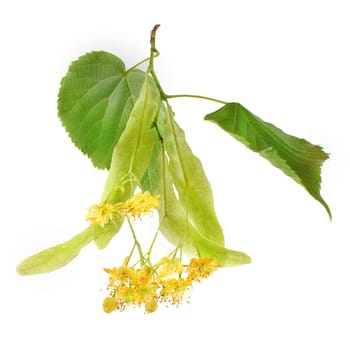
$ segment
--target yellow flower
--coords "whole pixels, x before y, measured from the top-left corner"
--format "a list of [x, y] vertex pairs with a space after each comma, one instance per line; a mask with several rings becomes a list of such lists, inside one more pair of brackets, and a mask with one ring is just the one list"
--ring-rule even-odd
[[115, 310], [118, 309], [118, 301], [113, 297], [106, 297], [103, 302], [103, 308], [106, 313], [110, 313]]
[[101, 204], [93, 205], [88, 208], [88, 212], [86, 216], [86, 220], [90, 221], [94, 224], [97, 224], [103, 227], [104, 226], [110, 221], [113, 219], [113, 215], [114, 215], [116, 211], [114, 205], [106, 203], [105, 204]]
[[178, 258], [170, 258], [170, 256], [165, 256], [154, 266], [159, 269], [157, 269], [157, 278], [160, 280], [164, 278], [166, 278], [175, 277], [176, 275], [180, 276], [183, 271], [183, 266], [180, 259]]
[[159, 208], [160, 206], [159, 199], [159, 195], [152, 196], [148, 191], [144, 192], [140, 192], [135, 195], [125, 202], [124, 209], [126, 216], [131, 217], [138, 218], [144, 214], [148, 213], [154, 208]]
[[109, 313], [115, 310], [123, 311], [130, 306], [139, 307], [144, 306], [145, 313], [150, 313], [157, 310], [159, 302], [163, 302], [178, 306], [184, 300], [189, 301], [190, 291], [194, 281], [200, 281], [208, 276], [221, 265], [209, 258], [201, 258], [191, 259], [189, 265], [183, 265], [179, 258], [171, 258], [169, 255], [164, 257], [155, 265], [145, 264], [138, 268], [128, 266], [130, 256], [125, 259], [123, 265], [113, 269], [105, 268], [103, 270], [109, 274], [109, 283], [107, 288], [109, 291], [109, 296], [104, 299], [103, 306], [104, 311]]
[[97, 204], [93, 205], [88, 208], [88, 212], [86, 216], [86, 220], [90, 221], [94, 224], [97, 224], [103, 227], [110, 221], [117, 217], [129, 217], [138, 218], [145, 214], [149, 213], [153, 208], [160, 208], [159, 199], [159, 195], [152, 196], [149, 192], [140, 192], [125, 202], [120, 202], [113, 204], [107, 203], [101, 204]]
[[111, 312], [115, 310], [123, 311], [127, 306], [136, 306], [140, 307], [144, 304], [146, 313], [154, 312], [157, 308], [157, 290], [160, 286], [153, 280], [152, 273], [152, 267], [146, 265], [141, 268], [136, 270], [131, 267], [127, 267], [124, 262], [124, 265], [112, 269], [104, 268], [104, 271], [110, 274], [108, 288], [110, 296], [104, 299], [103, 308], [105, 312]]
[[170, 278], [172, 279], [162, 280], [162, 288], [159, 293], [160, 300], [164, 302], [169, 302], [170, 304], [178, 306], [183, 299], [188, 296], [189, 291], [192, 286], [192, 281], [182, 278]]
[[145, 309], [146, 313], [151, 313], [156, 311], [158, 307], [157, 301], [155, 300], [151, 300], [146, 302], [145, 303]]
[[221, 265], [210, 258], [192, 258], [187, 268], [188, 278], [194, 281], [200, 281], [205, 278], [206, 278], [211, 274], [218, 268], [221, 266]]
[[139, 285], [144, 285], [150, 283], [152, 279], [152, 267], [148, 266], [149, 265], [144, 265], [142, 268], [137, 270], [136, 273], [136, 277], [135, 279]]
[[[137, 302], [137, 306], [140, 306], [139, 307], [143, 304], [145, 305], [145, 309], [149, 308], [151, 310], [150, 305], [156, 303], [157, 303], [158, 296], [157, 294], [157, 290], [160, 286], [156, 283], [150, 282], [150, 283], [142, 285], [137, 286], [136, 290], [138, 295]], [[150, 312], [152, 311], [148, 311], [146, 312]]]
[[124, 265], [117, 268], [109, 269], [104, 267], [104, 271], [110, 274], [110, 285], [118, 284], [127, 284], [134, 280], [135, 276], [135, 272], [133, 268]]

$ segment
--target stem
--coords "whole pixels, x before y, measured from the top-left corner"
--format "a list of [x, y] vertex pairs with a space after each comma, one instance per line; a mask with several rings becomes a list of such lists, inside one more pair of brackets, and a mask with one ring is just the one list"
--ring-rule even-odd
[[163, 96], [167, 99], [174, 98], [193, 98], [202, 99], [218, 103], [222, 104], [226, 104], [229, 103], [222, 100], [217, 99], [205, 96], [188, 94], [177, 94], [175, 95], [167, 95]]
[[129, 218], [127, 218], [128, 223], [132, 233], [136, 247], [137, 247], [139, 253], [141, 265], [142, 267], [144, 264], [144, 254], [143, 254], [141, 246], [138, 240], [137, 239], [135, 232]]
[[151, 46], [150, 50], [150, 54], [148, 71], [151, 75], [160, 93], [161, 97], [165, 100], [172, 98], [179, 98], [183, 97], [192, 98], [202, 99], [222, 104], [226, 104], [229, 103], [222, 100], [221, 100], [205, 96], [198, 95], [186, 94], [167, 95], [162, 88], [158, 78], [154, 70], [154, 58], [160, 55], [159, 51], [156, 48], [156, 33], [157, 29], [161, 26], [158, 24], [156, 25], [155, 25], [151, 32], [150, 41]]
[[179, 251], [180, 251], [179, 258], [181, 262], [182, 260], [182, 247], [181, 240], [175, 249], [172, 253], [173, 254], [172, 259], [175, 259], [178, 252]]
[[166, 99], [166, 95], [162, 88], [158, 78], [154, 70], [154, 58], [160, 55], [159, 51], [158, 51], [155, 46], [156, 34], [157, 29], [161, 26], [158, 24], [156, 25], [155, 25], [151, 32], [150, 42], [151, 46], [150, 51], [150, 57], [148, 71], [151, 75], [155, 83], [162, 98]]
[[136, 242], [134, 242], [133, 246], [129, 255], [128, 258], [126, 265], [127, 267], [129, 263], [134, 251], [136, 246]]
[[148, 259], [149, 260], [150, 260], [150, 256], [155, 242], [157, 237], [158, 237], [159, 231], [160, 233], [160, 228], [158, 228], [154, 236], [149, 249], [146, 255]]
[[152, 72], [153, 70], [153, 65], [154, 57], [160, 56], [159, 55], [159, 51], [156, 49], [155, 44], [156, 37], [156, 33], [157, 29], [161, 26], [158, 24], [154, 26], [151, 32], [150, 41], [150, 49], [149, 68], [148, 67], [149, 72]]

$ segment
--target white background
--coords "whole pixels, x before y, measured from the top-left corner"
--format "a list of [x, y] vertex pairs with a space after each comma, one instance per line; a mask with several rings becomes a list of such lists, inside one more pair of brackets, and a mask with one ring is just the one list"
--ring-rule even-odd
[[[328, 349], [345, 350], [350, 348], [350, 294], [349, 165], [350, 17], [347, 1], [334, 0], [254, 1], [133, 1], [32, 1], [3, 1], [0, 10], [1, 49], [1, 148], [1, 293], [0, 317], [3, 322], [0, 340], [0, 349], [134, 349], [142, 347], [156, 349], [258, 349]], [[188, 140], [194, 151], [202, 160], [213, 188], [217, 212], [225, 232], [228, 247], [248, 253], [253, 259], [252, 264], [220, 271], [194, 289], [190, 303], [176, 308], [162, 308], [154, 314], [146, 315], [139, 309], [106, 315], [101, 308], [106, 277], [101, 267], [119, 265], [127, 252], [123, 245], [129, 232], [122, 231], [105, 250], [99, 251], [92, 243], [67, 267], [47, 275], [20, 277], [15, 272], [16, 263], [30, 254], [68, 239], [85, 227], [85, 212], [87, 207], [98, 200], [107, 173], [93, 168], [89, 160], [73, 146], [57, 118], [56, 100], [59, 83], [72, 60], [90, 50], [106, 50], [118, 55], [129, 66], [148, 56], [149, 32], [155, 23], [161, 24], [157, 37], [157, 46], [161, 54], [155, 63], [159, 76], [167, 93], [195, 93], [241, 103], [264, 120], [274, 123], [285, 131], [324, 146], [332, 157], [323, 167], [323, 195], [333, 211], [333, 223], [329, 221], [325, 210], [298, 185], [214, 125], [203, 121], [204, 115], [221, 106], [187, 98], [173, 103], [178, 121], [186, 131]]]

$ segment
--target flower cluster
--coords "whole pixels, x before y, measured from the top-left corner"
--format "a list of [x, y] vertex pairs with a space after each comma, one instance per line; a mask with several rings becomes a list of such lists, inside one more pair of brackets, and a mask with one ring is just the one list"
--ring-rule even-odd
[[183, 265], [180, 259], [167, 256], [154, 265], [146, 264], [139, 268], [136, 268], [128, 266], [129, 259], [127, 258], [122, 266], [113, 269], [103, 268], [109, 275], [109, 282], [108, 284], [109, 296], [104, 299], [103, 306], [104, 311], [109, 313], [115, 310], [122, 311], [127, 307], [132, 306], [141, 307], [143, 304], [146, 313], [155, 312], [160, 302], [177, 306], [184, 300], [188, 300], [190, 291], [194, 282], [199, 282], [206, 278], [221, 265], [209, 258], [195, 258], [191, 259], [188, 265]]
[[159, 199], [160, 195], [152, 195], [147, 191], [145, 192], [140, 192], [126, 201], [124, 209], [124, 215], [129, 217], [138, 218], [145, 214], [149, 213], [152, 209], [160, 207]]
[[[90, 206], [86, 218], [94, 224], [104, 226], [116, 218], [128, 218], [135, 243], [130, 255], [125, 260], [122, 266], [115, 268], [103, 268], [109, 275], [108, 289], [109, 295], [104, 299], [103, 306], [104, 311], [109, 313], [115, 310], [122, 311], [131, 306], [139, 307], [144, 306], [145, 313], [153, 313], [158, 307], [159, 302], [177, 306], [184, 300], [189, 300], [189, 294], [194, 282], [200, 282], [207, 277], [221, 265], [209, 258], [194, 258], [186, 265], [178, 258], [174, 254], [163, 257], [158, 263], [152, 265], [149, 259], [153, 244], [158, 232], [156, 233], [149, 250], [145, 256], [137, 239], [130, 219], [139, 218], [143, 215], [149, 213], [155, 208], [160, 208], [159, 195], [152, 195], [148, 192], [140, 192], [124, 202], [119, 202], [114, 204], [106, 203]], [[138, 247], [139, 257], [139, 264], [129, 265], [131, 256], [135, 247]]]
[[90, 221], [94, 224], [97, 224], [103, 227], [115, 218], [121, 218], [125, 217], [130, 218], [139, 218], [143, 215], [149, 213], [152, 209], [160, 207], [159, 200], [159, 195], [152, 195], [148, 192], [139, 192], [134, 196], [129, 199], [125, 202], [120, 202], [113, 204], [108, 203], [98, 204], [93, 205], [88, 208], [88, 212], [86, 216], [86, 220]]

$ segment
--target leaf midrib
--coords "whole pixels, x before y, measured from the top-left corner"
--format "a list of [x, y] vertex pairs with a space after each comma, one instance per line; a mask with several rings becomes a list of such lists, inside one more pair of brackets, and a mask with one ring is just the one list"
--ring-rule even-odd
[[[310, 152], [304, 152], [299, 156], [295, 153], [300, 153], [300, 150], [295, 146], [293, 144], [289, 139], [294, 137], [287, 134], [281, 130], [281, 132], [285, 134], [287, 138], [287, 140], [277, 135], [274, 129], [275, 127], [271, 124], [266, 122], [255, 116], [262, 124], [258, 124], [249, 116], [245, 116], [245, 118], [250, 125], [253, 125], [254, 130], [262, 129], [262, 131], [273, 139], [275, 145], [277, 144], [283, 150], [299, 163], [305, 160], [310, 160], [312, 159], [320, 162], [320, 157], [309, 153]], [[235, 106], [234, 120], [237, 120], [238, 110]], [[306, 142], [306, 140], [298, 138], [294, 138], [300, 142]], [[260, 139], [266, 144], [265, 138], [260, 137]], [[267, 125], [271, 126], [272, 130], [269, 129]], [[259, 133], [255, 132], [255, 133], [259, 138]], [[319, 146], [314, 145], [318, 148]], [[245, 110], [243, 106], [241, 107]]]

